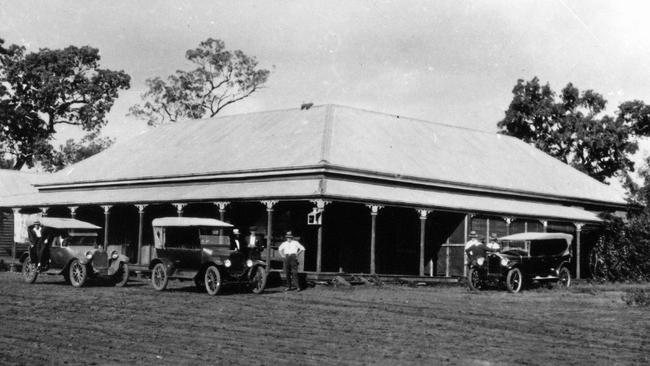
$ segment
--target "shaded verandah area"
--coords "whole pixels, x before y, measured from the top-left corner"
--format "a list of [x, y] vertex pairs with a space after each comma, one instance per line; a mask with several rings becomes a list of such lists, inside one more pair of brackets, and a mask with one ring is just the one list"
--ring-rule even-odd
[[[72, 216], [105, 227], [99, 242], [121, 246], [132, 262], [146, 266], [153, 254], [151, 222], [154, 218], [168, 216], [209, 217], [224, 219], [239, 228], [245, 236], [250, 226], [256, 226], [270, 247], [264, 258], [278, 259], [275, 250], [282, 241], [284, 233], [289, 230], [293, 231], [307, 249], [304, 261], [304, 271], [314, 275], [330, 275], [342, 273], [443, 277], [463, 276], [465, 270], [463, 248], [470, 230], [474, 230], [486, 238], [493, 232], [499, 236], [526, 231], [558, 231], [576, 234], [578, 226], [570, 223], [482, 214], [396, 205], [380, 205], [343, 200], [303, 199], [286, 200], [261, 200], [172, 202], [139, 204], [90, 205], [40, 207], [49, 216], [67, 217]], [[322, 211], [321, 225], [308, 225], [307, 215], [314, 210]], [[580, 246], [586, 246], [581, 253], [586, 253], [592, 244], [593, 234], [586, 243], [575, 235], [574, 255]], [[271, 268], [280, 269], [282, 265], [274, 261]]]

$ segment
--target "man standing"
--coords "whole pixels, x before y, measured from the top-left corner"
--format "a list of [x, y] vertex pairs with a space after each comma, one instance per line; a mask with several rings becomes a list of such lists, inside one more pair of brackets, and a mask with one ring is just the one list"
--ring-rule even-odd
[[290, 291], [294, 290], [301, 291], [298, 280], [298, 255], [306, 250], [298, 241], [292, 239], [294, 238], [291, 231], [288, 231], [285, 236], [285, 241], [279, 246], [278, 251], [280, 255], [284, 260], [285, 272], [287, 280], [287, 287], [285, 291]]
[[471, 231], [469, 235], [470, 240], [465, 244], [465, 252], [468, 257], [468, 262], [471, 263], [475, 259], [481, 257], [485, 257], [485, 253], [486, 249], [485, 245], [478, 239], [478, 235], [475, 231]]
[[257, 228], [255, 226], [251, 226], [249, 229], [249, 234], [246, 238], [246, 243], [249, 250], [257, 247], [261, 241], [261, 240], [256, 233]]
[[47, 239], [44, 239], [43, 229], [39, 220], [36, 220], [33, 225], [28, 228], [28, 237], [31, 244], [33, 248], [34, 254], [37, 258], [37, 270], [46, 270], [49, 260], [47, 244]]

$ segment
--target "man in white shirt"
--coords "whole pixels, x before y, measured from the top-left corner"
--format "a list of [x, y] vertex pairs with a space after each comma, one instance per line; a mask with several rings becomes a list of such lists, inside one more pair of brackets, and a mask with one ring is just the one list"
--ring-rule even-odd
[[470, 240], [465, 244], [465, 252], [468, 257], [468, 262], [471, 263], [475, 259], [482, 257], [485, 257], [486, 247], [484, 243], [480, 241], [476, 232], [472, 230], [469, 235]]
[[292, 231], [288, 231], [285, 236], [285, 241], [279, 246], [278, 251], [280, 255], [284, 260], [284, 264], [287, 281], [287, 287], [284, 291], [290, 291], [294, 290], [301, 291], [298, 280], [298, 255], [305, 251], [305, 248], [297, 241], [293, 239]]

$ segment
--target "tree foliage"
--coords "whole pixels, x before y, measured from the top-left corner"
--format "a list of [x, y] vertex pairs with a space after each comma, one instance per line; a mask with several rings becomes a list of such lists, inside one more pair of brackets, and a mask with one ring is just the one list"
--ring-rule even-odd
[[9, 159], [14, 162], [13, 169], [19, 169], [25, 165], [34, 166], [37, 157], [52, 155], [54, 148], [51, 143], [58, 125], [72, 125], [96, 135], [107, 122], [106, 117], [118, 95], [118, 90], [129, 89], [130, 77], [122, 71], [114, 71], [100, 68], [99, 64], [100, 58], [98, 49], [87, 46], [82, 47], [70, 46], [63, 49], [52, 50], [45, 48], [36, 52], [26, 53], [26, 48], [14, 45], [5, 48], [0, 41], [0, 154], [4, 160]]
[[77, 142], [73, 139], [68, 139], [64, 145], [59, 145], [58, 149], [53, 150], [46, 155], [37, 156], [43, 169], [48, 172], [54, 172], [62, 169], [67, 166], [88, 158], [102, 151], [112, 145], [115, 140], [105, 137], [100, 137], [95, 133], [89, 133]]
[[536, 77], [529, 81], [518, 80], [512, 92], [513, 98], [503, 120], [498, 123], [501, 132], [518, 138], [537, 147], [541, 150], [601, 181], [622, 172], [634, 170], [634, 165], [629, 156], [638, 149], [635, 136], [650, 134], [650, 107], [639, 101], [626, 102], [620, 105], [615, 116], [603, 115], [607, 102], [601, 95], [591, 90], [581, 91], [571, 83], [567, 84], [558, 95], [553, 91], [548, 83], [543, 86]]
[[224, 41], [210, 38], [199, 44], [198, 48], [187, 50], [185, 57], [197, 67], [190, 71], [179, 70], [165, 80], [158, 77], [147, 79], [146, 83], [149, 90], [142, 94], [143, 104], [134, 105], [130, 110], [130, 114], [136, 117], [147, 121], [149, 125], [154, 125], [186, 119], [196, 119], [215, 116], [224, 108], [231, 104], [246, 98], [261, 88], [267, 80], [270, 73], [268, 70], [258, 68], [258, 62], [254, 57], [248, 56], [240, 50], [232, 51], [226, 50]]
[[603, 234], [592, 250], [591, 265], [592, 275], [597, 278], [613, 281], [630, 280], [650, 280], [650, 214], [647, 209], [640, 212], [634, 213], [626, 220], [611, 215], [607, 216], [603, 226]]

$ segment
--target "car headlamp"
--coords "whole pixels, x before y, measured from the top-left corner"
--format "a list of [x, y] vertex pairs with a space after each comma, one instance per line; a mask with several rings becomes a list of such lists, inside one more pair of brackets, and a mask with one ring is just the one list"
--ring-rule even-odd
[[85, 254], [86, 258], [88, 259], [92, 259], [93, 256], [93, 252], [91, 251], [87, 251]]
[[246, 262], [246, 266], [248, 267], [252, 267], [253, 265], [253, 261], [249, 259]]
[[485, 262], [485, 258], [483, 257], [481, 257], [477, 259], [477, 264], [480, 266], [482, 266], [484, 263]]
[[231, 267], [232, 263], [229, 259], [226, 259], [224, 262], [225, 267]]
[[507, 266], [509, 264], [509, 260], [506, 258], [502, 258], [500, 262], [501, 266]]
[[119, 253], [115, 250], [111, 253], [111, 258], [114, 260], [118, 258], [119, 257]]

